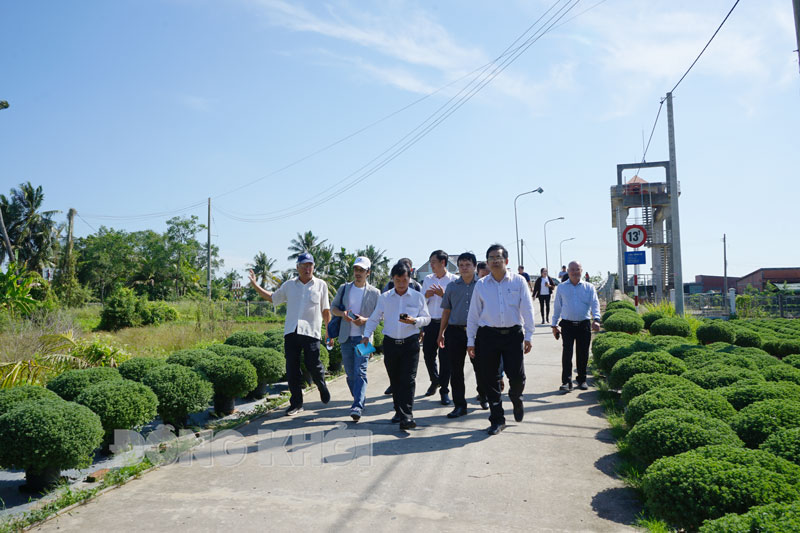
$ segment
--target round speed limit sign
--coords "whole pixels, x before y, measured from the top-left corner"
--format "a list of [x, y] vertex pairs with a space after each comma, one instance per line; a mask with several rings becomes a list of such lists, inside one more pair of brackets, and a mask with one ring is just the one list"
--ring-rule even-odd
[[637, 248], [645, 244], [647, 237], [646, 229], [640, 225], [631, 225], [626, 227], [623, 233], [623, 241], [628, 247]]

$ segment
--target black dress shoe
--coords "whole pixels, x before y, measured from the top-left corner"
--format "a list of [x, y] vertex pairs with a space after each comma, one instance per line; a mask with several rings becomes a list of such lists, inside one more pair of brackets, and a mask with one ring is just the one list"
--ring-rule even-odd
[[439, 385], [435, 383], [432, 383], [429, 387], [424, 395], [425, 396], [432, 396], [436, 392], [439, 387]]
[[505, 424], [494, 424], [494, 423], [487, 429], [487, 433], [490, 435], [496, 435], [500, 433], [506, 427]]
[[444, 405], [449, 405], [452, 403], [448, 393], [444, 392], [446, 393], [441, 393], [441, 404]]
[[466, 407], [456, 406], [451, 412], [446, 415], [449, 418], [457, 418], [463, 416], [467, 414], [467, 410]]
[[385, 395], [391, 395], [392, 393], [392, 389], [391, 384], [384, 392]]
[[287, 416], [293, 416], [303, 411], [303, 407], [301, 406], [290, 406], [285, 412]]
[[396, 414], [392, 417], [391, 422], [392, 423], [398, 423], [402, 420], [402, 416], [398, 414]]
[[416, 422], [412, 419], [408, 419], [410, 420], [401, 421], [400, 424], [400, 429], [403, 430], [413, 429], [416, 428]]
[[320, 398], [323, 404], [328, 404], [331, 398], [330, 393], [325, 383], [324, 383], [319, 387], [320, 397]]
[[488, 410], [489, 408], [489, 404], [486, 398], [484, 397], [479, 397], [479, 402], [482, 410]]
[[515, 421], [520, 422], [523, 420], [524, 414], [523, 404], [521, 398], [512, 399], [513, 411]]

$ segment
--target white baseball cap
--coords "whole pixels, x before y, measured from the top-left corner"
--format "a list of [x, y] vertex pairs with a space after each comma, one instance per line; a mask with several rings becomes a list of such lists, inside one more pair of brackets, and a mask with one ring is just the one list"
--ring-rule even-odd
[[357, 266], [362, 268], [365, 270], [369, 270], [371, 266], [371, 262], [368, 257], [360, 256], [358, 257], [357, 257], [353, 265], [353, 268]]

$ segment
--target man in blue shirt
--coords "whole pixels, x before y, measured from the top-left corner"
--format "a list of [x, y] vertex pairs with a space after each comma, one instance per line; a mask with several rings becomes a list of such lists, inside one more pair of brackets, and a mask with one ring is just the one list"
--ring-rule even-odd
[[586, 379], [589, 348], [591, 340], [591, 330], [599, 331], [601, 318], [599, 302], [594, 285], [582, 280], [582, 266], [578, 261], [569, 262], [568, 281], [561, 283], [556, 289], [551, 326], [555, 338], [563, 337], [562, 362], [562, 384], [559, 389], [564, 392], [572, 391], [572, 364], [573, 346], [575, 346], [576, 360], [577, 386], [582, 390], [588, 390]]

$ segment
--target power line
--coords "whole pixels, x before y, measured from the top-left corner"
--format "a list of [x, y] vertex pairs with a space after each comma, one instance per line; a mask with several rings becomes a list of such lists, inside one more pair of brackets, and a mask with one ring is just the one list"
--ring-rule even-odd
[[98, 232], [98, 230], [96, 229], [90, 224], [77, 212], [76, 211], [76, 215], [95, 232]]
[[118, 221], [137, 220], [143, 220], [155, 218], [164, 218], [162, 217], [183, 213], [203, 205], [207, 201], [201, 201], [175, 210], [173, 210], [149, 213], [137, 215], [113, 215], [91, 214], [87, 214], [88, 218], [100, 220], [114, 220]]

